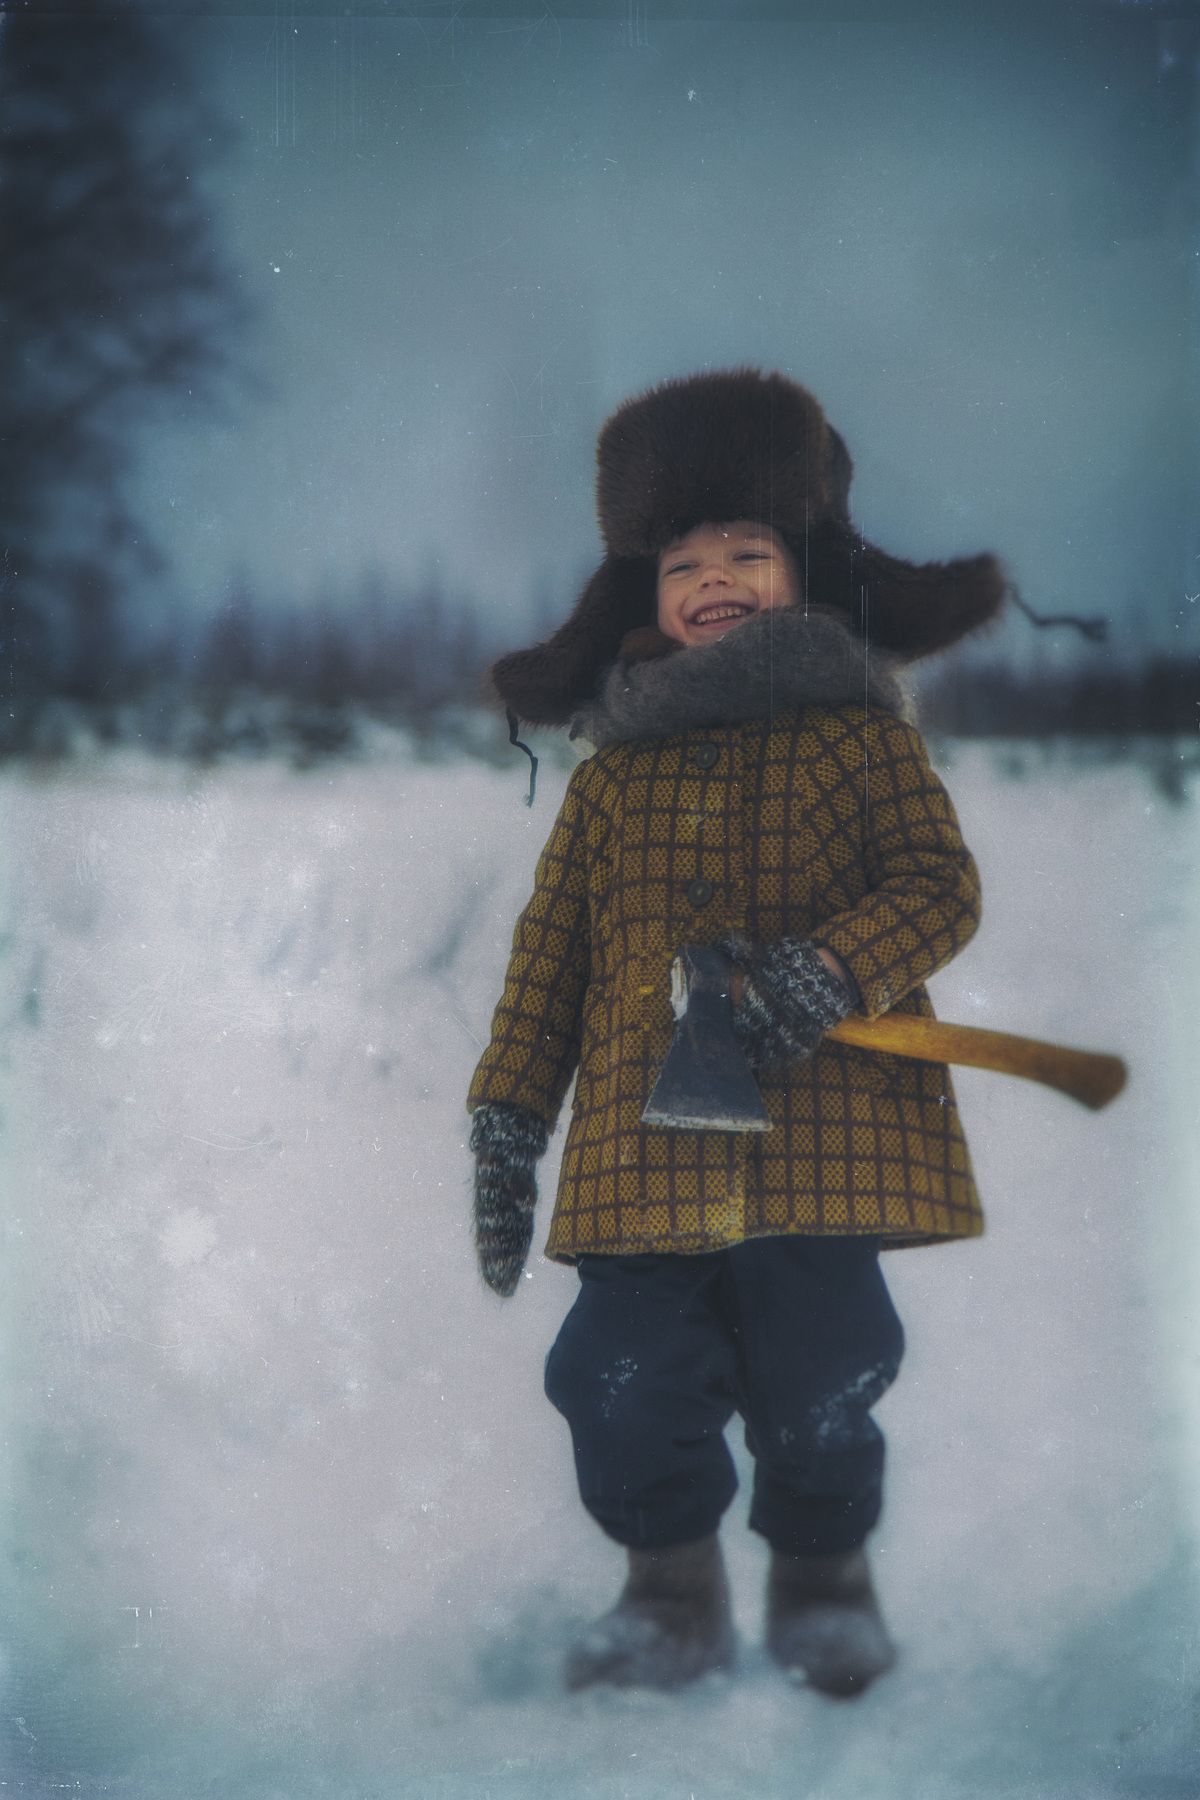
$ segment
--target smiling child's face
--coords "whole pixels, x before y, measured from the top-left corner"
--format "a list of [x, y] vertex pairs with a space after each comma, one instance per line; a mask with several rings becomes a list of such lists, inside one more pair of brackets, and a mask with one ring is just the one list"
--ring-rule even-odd
[[688, 647], [709, 642], [763, 610], [794, 604], [800, 599], [800, 581], [792, 554], [773, 528], [755, 521], [737, 521], [698, 525], [659, 553], [657, 580], [657, 621], [660, 632]]

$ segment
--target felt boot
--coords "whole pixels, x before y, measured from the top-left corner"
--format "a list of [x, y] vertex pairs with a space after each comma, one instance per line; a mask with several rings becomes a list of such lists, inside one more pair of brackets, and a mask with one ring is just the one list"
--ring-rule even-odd
[[864, 1549], [858, 1548], [848, 1552], [821, 1556], [791, 1556], [772, 1551], [767, 1590], [766, 1646], [771, 1656], [792, 1676], [831, 1696], [855, 1697], [895, 1662], [895, 1650], [880, 1613]]
[[625, 1687], [678, 1688], [713, 1670], [729, 1667], [734, 1655], [734, 1639], [725, 1570], [716, 1534], [686, 1544], [653, 1551], [628, 1551], [628, 1578], [615, 1606], [598, 1620], [570, 1651], [565, 1668], [566, 1685], [571, 1691], [598, 1684]]

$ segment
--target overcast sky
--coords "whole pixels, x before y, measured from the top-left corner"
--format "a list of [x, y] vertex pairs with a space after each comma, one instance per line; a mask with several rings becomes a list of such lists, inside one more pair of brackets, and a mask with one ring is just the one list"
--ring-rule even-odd
[[[1116, 614], [1119, 641], [1199, 645], [1200, 541], [1193, 518], [1196, 469], [1195, 31], [1132, 8], [1048, 7], [1048, 18], [980, 21], [655, 22], [648, 9], [613, 4], [610, 17], [416, 19], [225, 14], [180, 27], [188, 54], [235, 136], [211, 183], [231, 259], [262, 306], [258, 345], [274, 395], [247, 403], [238, 424], [212, 428], [190, 417], [146, 440], [145, 495], [186, 589], [211, 599], [240, 567], [269, 595], [306, 600], [324, 580], [350, 588], [368, 563], [404, 576], [437, 562], [450, 585], [470, 590], [519, 637], [539, 581], [546, 609], [561, 616], [600, 550], [592, 503], [593, 442], [604, 417], [626, 394], [667, 376], [746, 361], [780, 369], [813, 388], [856, 458], [852, 508], [869, 538], [919, 559], [993, 549], [1005, 556], [1032, 604]], [[1004, 629], [1017, 651], [1048, 644], [1017, 619]]]

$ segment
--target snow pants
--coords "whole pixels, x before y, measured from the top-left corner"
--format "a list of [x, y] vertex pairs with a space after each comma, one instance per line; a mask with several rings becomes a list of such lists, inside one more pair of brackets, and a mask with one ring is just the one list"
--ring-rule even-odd
[[735, 1409], [742, 1415], [755, 1472], [749, 1525], [784, 1554], [829, 1554], [857, 1547], [877, 1521], [881, 1507], [885, 1441], [868, 1411], [898, 1374], [905, 1337], [880, 1271], [878, 1238], [758, 1237], [714, 1253], [579, 1257], [580, 1291], [546, 1360], [546, 1394], [569, 1423], [582, 1502], [609, 1537], [629, 1548], [653, 1550], [713, 1533], [738, 1486], [724, 1430]]

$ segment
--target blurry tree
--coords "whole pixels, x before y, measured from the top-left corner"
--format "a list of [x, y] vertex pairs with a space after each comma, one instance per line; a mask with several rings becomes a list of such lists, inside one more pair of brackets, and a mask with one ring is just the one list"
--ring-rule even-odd
[[919, 710], [925, 723], [948, 734], [967, 737], [1004, 736], [1039, 738], [1065, 734], [1093, 737], [1195, 736], [1200, 705], [1200, 659], [1153, 655], [1140, 663], [1121, 664], [1096, 655], [1061, 671], [1018, 671], [997, 660], [970, 666], [950, 660], [919, 688]]
[[325, 611], [311, 622], [302, 692], [309, 699], [327, 705], [335, 705], [357, 698], [356, 660], [349, 622]]
[[376, 564], [368, 567], [361, 578], [356, 606], [358, 691], [364, 700], [386, 712], [406, 705], [416, 684], [417, 629], [397, 579], [386, 575]]
[[194, 178], [218, 138], [217, 124], [197, 96], [167, 22], [75, 0], [71, 9], [0, 14], [0, 694], [36, 693], [103, 683], [118, 648], [114, 617], [122, 592], [161, 565], [151, 537], [134, 515], [126, 490], [135, 432], [157, 405], [213, 401], [230, 389], [230, 346], [247, 315], [218, 253], [211, 212]]
[[112, 568], [95, 557], [63, 557], [57, 571], [56, 585], [62, 624], [56, 635], [56, 691], [67, 697], [88, 703], [103, 694], [112, 699], [120, 698], [132, 671], [126, 658], [118, 589]]
[[269, 639], [264, 651], [262, 679], [262, 687], [270, 693], [299, 695], [305, 691], [309, 651], [307, 627], [302, 615], [295, 611], [290, 611], [272, 619]]
[[262, 684], [268, 661], [263, 627], [259, 622], [249, 584], [244, 574], [238, 574], [229, 596], [208, 622], [200, 655], [198, 673], [201, 686], [223, 690]]

